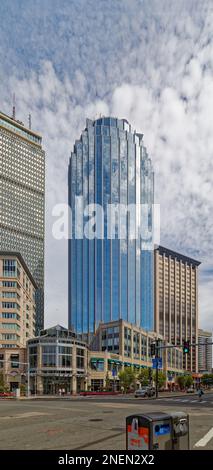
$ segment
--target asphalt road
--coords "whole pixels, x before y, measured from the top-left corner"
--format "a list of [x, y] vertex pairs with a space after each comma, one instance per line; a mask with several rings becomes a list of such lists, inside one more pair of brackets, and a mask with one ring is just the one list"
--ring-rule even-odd
[[[147, 400], [122, 397], [112, 397], [92, 398], [82, 397], [60, 400], [30, 400], [20, 401], [0, 400], [0, 449], [21, 449], [25, 450], [36, 449], [46, 449], [119, 450], [125, 450], [125, 418], [132, 413], [144, 413], [152, 411], [167, 411], [183, 410], [190, 414], [190, 449], [213, 449], [213, 437], [211, 438], [213, 422], [213, 394], [206, 395], [200, 404], [197, 397], [187, 396], [176, 398], [160, 398], [156, 400], [151, 399]], [[199, 443], [203, 446], [195, 447], [195, 443]]]

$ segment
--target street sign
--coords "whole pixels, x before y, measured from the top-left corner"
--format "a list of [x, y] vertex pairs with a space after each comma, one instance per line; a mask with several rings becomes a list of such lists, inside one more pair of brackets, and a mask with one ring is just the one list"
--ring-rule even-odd
[[112, 370], [112, 375], [113, 377], [117, 376], [117, 370], [118, 369], [114, 368]]
[[155, 369], [157, 368], [157, 362], [158, 364], [158, 369], [162, 369], [162, 358], [153, 358], [152, 361], [152, 368]]

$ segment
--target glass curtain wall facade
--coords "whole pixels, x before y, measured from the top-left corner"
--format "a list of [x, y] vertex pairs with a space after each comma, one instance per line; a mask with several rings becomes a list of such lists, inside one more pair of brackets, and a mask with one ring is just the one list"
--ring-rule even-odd
[[38, 287], [36, 291], [36, 328], [37, 332], [43, 328], [44, 316], [44, 229], [45, 207], [45, 154], [42, 148], [42, 137], [26, 127], [21, 123], [0, 112], [0, 250], [4, 251], [19, 252], [22, 256], [28, 267]]
[[[147, 204], [148, 210], [149, 232], [152, 236], [153, 229], [152, 206], [154, 202], [154, 178], [152, 164], [143, 143], [143, 135], [135, 132], [127, 121], [108, 117], [98, 119], [94, 121], [87, 120], [87, 126], [80, 138], [76, 142], [70, 159], [68, 180], [69, 192], [69, 204], [72, 212], [71, 231], [69, 245], [69, 327], [74, 329], [77, 333], [93, 333], [97, 328], [100, 322], [109, 322], [120, 318], [149, 330], [153, 330], [153, 250], [143, 250], [140, 237], [133, 239], [129, 238], [128, 215], [126, 219], [126, 237], [119, 238], [117, 232], [114, 239], [110, 239], [107, 235], [107, 204], [121, 204], [126, 205], [137, 204], [136, 220], [139, 227], [143, 223], [139, 204]], [[76, 210], [75, 205], [76, 196], [83, 196], [83, 208], [92, 203], [100, 204], [104, 210], [103, 237], [90, 240], [85, 237], [77, 240], [75, 233]]]

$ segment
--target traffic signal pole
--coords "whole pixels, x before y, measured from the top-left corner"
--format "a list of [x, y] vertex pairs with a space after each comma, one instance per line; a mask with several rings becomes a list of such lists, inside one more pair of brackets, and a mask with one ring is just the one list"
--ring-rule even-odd
[[159, 350], [158, 348], [159, 344], [159, 340], [156, 340], [156, 350], [155, 354], [156, 364], [156, 368], [155, 385], [155, 397], [157, 400], [158, 396], [158, 362], [159, 356], [158, 352]]

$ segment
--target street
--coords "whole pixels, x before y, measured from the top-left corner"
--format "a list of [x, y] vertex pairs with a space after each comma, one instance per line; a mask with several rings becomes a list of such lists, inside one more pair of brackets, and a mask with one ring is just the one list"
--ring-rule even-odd
[[170, 411], [181, 410], [190, 414], [190, 449], [213, 449], [212, 429], [213, 423], [213, 393], [204, 395], [203, 401], [199, 403], [197, 396], [169, 397], [162, 397], [157, 400], [151, 399], [136, 399], [132, 397], [121, 396], [113, 397], [79, 397], [68, 399], [48, 399], [11, 401], [7, 400], [0, 400], [0, 449], [20, 449], [24, 450], [37, 449], [50, 449], [115, 450], [125, 450], [125, 418], [132, 413], [144, 413], [152, 411]]

